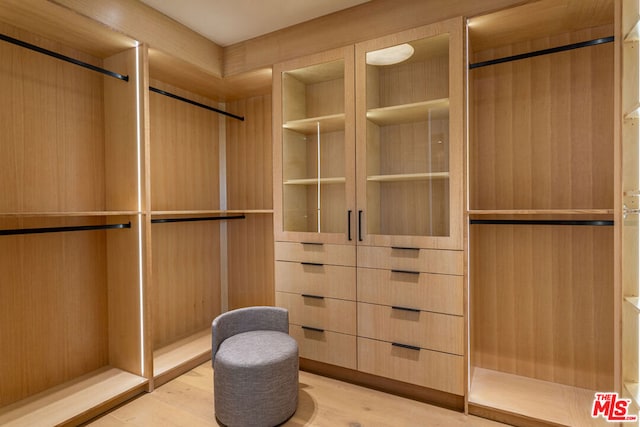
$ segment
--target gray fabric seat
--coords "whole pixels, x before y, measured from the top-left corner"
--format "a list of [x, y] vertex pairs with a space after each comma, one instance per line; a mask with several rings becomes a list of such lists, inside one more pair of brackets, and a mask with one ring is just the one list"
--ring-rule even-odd
[[296, 341], [288, 334], [288, 313], [286, 309], [274, 307], [251, 307], [230, 311], [217, 317], [212, 323], [212, 360], [214, 371], [214, 393], [215, 415], [219, 422], [229, 427], [242, 426], [273, 426], [283, 423], [295, 413], [298, 400], [298, 349]]

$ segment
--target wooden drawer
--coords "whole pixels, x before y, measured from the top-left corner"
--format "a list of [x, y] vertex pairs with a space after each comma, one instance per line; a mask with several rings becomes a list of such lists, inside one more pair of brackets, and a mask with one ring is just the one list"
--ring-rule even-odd
[[358, 303], [358, 335], [369, 338], [398, 343], [444, 352], [460, 355], [464, 355], [464, 317], [421, 311], [409, 311], [405, 309], [396, 309], [388, 306]]
[[414, 274], [366, 268], [357, 268], [357, 300], [369, 303], [409, 307], [427, 311], [459, 315], [464, 315], [463, 306], [464, 296], [463, 277], [459, 276], [425, 273]]
[[292, 324], [289, 328], [289, 332], [292, 337], [296, 339], [299, 347], [299, 356], [305, 358], [352, 369], [356, 369], [356, 336], [326, 331], [318, 331], [302, 328], [301, 326]]
[[355, 246], [351, 245], [322, 244], [308, 243], [281, 242], [275, 242], [275, 260], [280, 261], [292, 261], [312, 263], [351, 266], [355, 266], [356, 256], [355, 251]]
[[363, 267], [416, 272], [437, 273], [455, 275], [463, 275], [464, 271], [464, 258], [463, 251], [428, 249], [416, 249], [383, 247], [363, 246], [359, 246], [357, 250], [357, 262], [359, 267]]
[[458, 395], [464, 395], [464, 358], [460, 356], [421, 349], [417, 350], [394, 346], [390, 343], [372, 340], [358, 337], [357, 341], [358, 351], [358, 370], [369, 373]]
[[289, 323], [294, 324], [355, 335], [356, 333], [356, 305], [355, 301], [344, 300], [328, 298], [319, 298], [314, 295], [298, 294], [282, 292], [276, 292], [276, 305], [288, 309], [289, 313]]
[[356, 268], [344, 266], [326, 265], [304, 264], [299, 262], [276, 261], [275, 266], [275, 287], [277, 291], [311, 294], [340, 299], [355, 300], [356, 296]]

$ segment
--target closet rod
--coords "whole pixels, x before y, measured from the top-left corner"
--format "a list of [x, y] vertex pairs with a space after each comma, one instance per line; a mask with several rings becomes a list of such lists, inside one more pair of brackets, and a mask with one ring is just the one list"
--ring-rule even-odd
[[149, 87], [149, 90], [156, 93], [178, 100], [188, 103], [192, 105], [200, 107], [217, 113], [228, 116], [237, 120], [244, 121], [244, 117], [233, 114], [201, 103], [170, 93], [154, 87]]
[[615, 221], [607, 220], [540, 220], [518, 219], [507, 219], [503, 220], [499, 219], [470, 219], [470, 224], [483, 224], [506, 225], [541, 225], [586, 226], [613, 226]]
[[0, 34], [0, 39], [9, 43], [41, 53], [55, 58], [61, 60], [86, 68], [123, 81], [129, 81], [129, 76], [110, 71], [84, 62], [46, 49], [34, 45], [2, 34]]
[[222, 220], [237, 219], [243, 219], [247, 217], [244, 215], [234, 215], [230, 216], [226, 216], [204, 217], [180, 218], [175, 218], [153, 219], [152, 218], [151, 223], [166, 223], [185, 222], [208, 221]]
[[614, 40], [614, 36], [609, 37], [601, 38], [578, 43], [561, 46], [527, 53], [515, 55], [477, 63], [469, 64], [469, 69], [473, 69], [508, 62], [523, 59], [570, 50], [613, 42]]
[[35, 234], [50, 233], [61, 232], [84, 231], [98, 230], [131, 228], [131, 222], [124, 224], [112, 224], [102, 225], [80, 226], [53, 227], [43, 228], [9, 229], [11, 230], [0, 230], [0, 235], [14, 235]]

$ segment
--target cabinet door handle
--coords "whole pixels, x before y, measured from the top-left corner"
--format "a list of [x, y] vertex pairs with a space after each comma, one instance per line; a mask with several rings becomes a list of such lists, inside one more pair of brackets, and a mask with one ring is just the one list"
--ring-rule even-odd
[[352, 241], [351, 230], [351, 224], [352, 210], [348, 210], [348, 241]]
[[321, 299], [325, 299], [323, 298], [325, 297], [316, 295], [308, 294], [302, 294], [300, 295], [304, 298]]
[[323, 244], [324, 243], [312, 242], [301, 242], [302, 245], [311, 245], [322, 246]]
[[308, 330], [323, 333], [325, 332], [324, 329], [317, 328], [303, 325], [301, 329]]
[[404, 250], [419, 251], [420, 249], [421, 248], [406, 247], [392, 246], [392, 249], [395, 250]]
[[418, 313], [421, 311], [418, 309], [411, 308], [399, 306], [392, 306], [391, 308], [395, 310], [407, 311], [410, 312]]
[[362, 228], [362, 222], [363, 214], [363, 210], [359, 210], [358, 213], [358, 239], [359, 241], [363, 241]]
[[315, 266], [323, 266], [325, 265], [321, 263], [305, 262], [301, 262], [302, 265]]
[[422, 350], [421, 349], [420, 347], [404, 344], [399, 343], [395, 342], [391, 342], [392, 346], [397, 347], [413, 350], [418, 351]]
[[410, 274], [414, 275], [418, 275], [421, 273], [417, 271], [404, 270], [392, 269], [391, 272], [394, 273]]

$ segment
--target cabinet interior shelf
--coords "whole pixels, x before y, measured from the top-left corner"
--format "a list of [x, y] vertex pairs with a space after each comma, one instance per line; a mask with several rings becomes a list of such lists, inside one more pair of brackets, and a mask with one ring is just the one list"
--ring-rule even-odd
[[624, 299], [626, 303], [630, 305], [634, 310], [640, 314], [640, 298], [638, 297], [625, 297]]
[[313, 134], [317, 132], [318, 123], [320, 126], [320, 131], [324, 133], [344, 130], [345, 126], [345, 114], [343, 113], [336, 114], [290, 121], [283, 124], [283, 128], [306, 134]]
[[284, 185], [317, 185], [318, 183], [323, 184], [337, 184], [346, 183], [346, 177], [331, 177], [329, 178], [320, 178], [318, 181], [318, 178], [298, 179], [292, 179], [284, 181]]
[[447, 119], [449, 115], [449, 98], [440, 99], [420, 102], [372, 109], [368, 110], [366, 115], [367, 119], [380, 126], [396, 125], [422, 121], [426, 121], [430, 118], [433, 120]]
[[105, 216], [103, 217], [112, 216], [128, 216], [141, 214], [143, 212], [137, 211], [78, 211], [76, 212], [4, 212], [0, 213], [0, 217], [11, 218], [27, 218], [50, 217], [82, 217]]
[[627, 34], [624, 38], [625, 43], [626, 42], [632, 42], [640, 40], [640, 16], [636, 21], [635, 25], [632, 28]]
[[493, 408], [505, 413], [527, 418], [538, 419], [558, 425], [569, 425], [582, 426], [599, 425], [599, 420], [591, 418], [591, 409], [595, 391], [560, 384], [492, 370], [475, 367], [469, 397], [470, 413], [477, 413], [477, 408]]
[[413, 181], [417, 181], [439, 179], [445, 179], [449, 178], [449, 172], [435, 172], [431, 173], [424, 173], [402, 174], [376, 175], [368, 176], [367, 179], [368, 182], [390, 182]]
[[177, 368], [181, 371], [187, 371], [211, 358], [211, 330], [208, 328], [190, 336], [154, 351], [154, 377], [156, 385], [159, 384], [158, 379], [166, 378], [169, 379], [173, 377], [173, 373]]
[[76, 418], [78, 414], [84, 414], [96, 409], [108, 402], [119, 399], [123, 401], [139, 393], [142, 388], [146, 387], [148, 380], [142, 377], [114, 368], [106, 367], [30, 398], [23, 403], [20, 402], [0, 410], [0, 425], [41, 425], [44, 419], [49, 425], [57, 425], [64, 424]]

